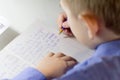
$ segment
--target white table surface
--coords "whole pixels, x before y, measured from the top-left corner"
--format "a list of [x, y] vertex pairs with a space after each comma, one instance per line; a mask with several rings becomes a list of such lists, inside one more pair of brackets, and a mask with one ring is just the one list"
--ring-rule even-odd
[[58, 13], [62, 11], [59, 5], [59, 0], [0, 0], [0, 16], [3, 16], [10, 21], [12, 27], [10, 27], [19, 33], [23, 32], [27, 27], [37, 19], [39, 18], [47, 24], [49, 24], [51, 26], [56, 26], [56, 22], [57, 16], [60, 14]]

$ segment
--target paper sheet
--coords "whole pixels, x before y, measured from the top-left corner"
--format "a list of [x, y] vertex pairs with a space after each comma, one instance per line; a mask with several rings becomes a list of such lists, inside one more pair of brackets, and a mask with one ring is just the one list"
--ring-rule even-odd
[[60, 40], [58, 36], [53, 33], [51, 33], [47, 32], [42, 29], [39, 30], [33, 33], [29, 34], [27, 34], [28, 36], [24, 38], [26, 39], [22, 40], [16, 40], [16, 43], [9, 45], [13, 47], [10, 48], [11, 51], [13, 51], [12, 54], [20, 57], [26, 61], [31, 63], [32, 64], [36, 65], [40, 60], [40, 59], [44, 57], [44, 55], [45, 55], [51, 51], [53, 51], [56, 47], [58, 45], [59, 41]]
[[14, 76], [15, 76], [19, 73], [24, 69], [28, 67], [29, 66], [31, 65], [29, 65], [15, 56], [8, 54], [2, 54], [4, 55], [0, 55], [0, 80], [7, 79], [12, 79], [13, 77]]

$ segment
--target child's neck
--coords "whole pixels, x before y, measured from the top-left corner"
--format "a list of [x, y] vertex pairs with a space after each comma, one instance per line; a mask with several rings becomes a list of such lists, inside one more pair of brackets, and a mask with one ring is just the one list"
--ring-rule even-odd
[[95, 47], [101, 44], [106, 43], [111, 41], [120, 40], [120, 35], [117, 35], [113, 32], [107, 29], [103, 29], [99, 34], [99, 35], [94, 41], [94, 46], [92, 47], [97, 48]]
[[100, 42], [101, 44], [107, 42], [116, 40], [120, 39], [120, 35], [116, 35], [114, 32], [107, 29], [105, 29], [101, 32], [100, 37]]

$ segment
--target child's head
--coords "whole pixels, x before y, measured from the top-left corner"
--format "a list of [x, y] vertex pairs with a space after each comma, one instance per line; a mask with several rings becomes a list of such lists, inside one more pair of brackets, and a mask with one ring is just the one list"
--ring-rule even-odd
[[94, 48], [99, 44], [107, 41], [114, 40], [120, 38], [120, 0], [61, 0], [61, 5], [67, 16], [68, 20], [68, 22], [73, 33], [78, 40], [89, 47], [90, 48]]

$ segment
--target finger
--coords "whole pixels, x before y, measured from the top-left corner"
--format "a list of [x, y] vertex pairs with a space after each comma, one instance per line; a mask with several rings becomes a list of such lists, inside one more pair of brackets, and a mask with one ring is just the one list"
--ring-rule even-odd
[[56, 54], [54, 53], [52, 53], [52, 52], [48, 54], [47, 57], [51, 57]]
[[66, 55], [62, 53], [58, 53], [53, 56], [55, 57], [62, 57]]
[[62, 27], [63, 22], [67, 19], [67, 17], [65, 13], [61, 13], [58, 18], [57, 23], [59, 27]]
[[66, 31], [65, 29], [63, 33], [69, 36], [73, 36], [72, 32], [68, 29], [66, 29]]
[[58, 22], [58, 27], [61, 28], [64, 21], [64, 17], [60, 16], [58, 18], [57, 24]]
[[65, 56], [60, 58], [66, 61], [73, 61], [77, 62], [78, 61], [70, 56]]
[[62, 26], [65, 28], [70, 28], [68, 22], [66, 21], [64, 22], [63, 22]]
[[77, 64], [77, 62], [75, 61], [67, 61], [67, 65], [70, 69], [71, 68]]

